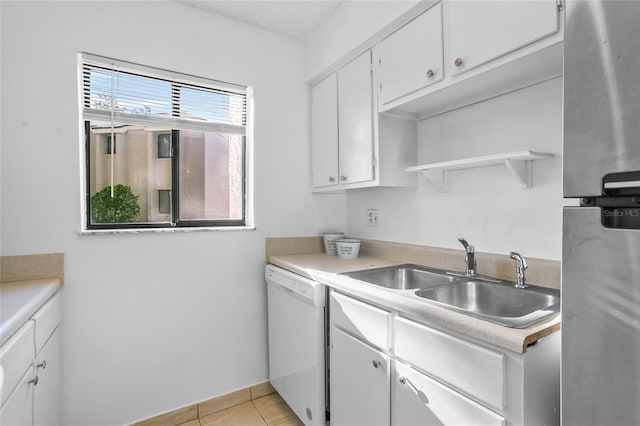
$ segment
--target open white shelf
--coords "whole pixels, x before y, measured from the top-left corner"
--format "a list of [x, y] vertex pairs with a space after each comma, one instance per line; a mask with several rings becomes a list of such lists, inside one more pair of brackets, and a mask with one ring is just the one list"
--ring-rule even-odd
[[475, 157], [416, 166], [405, 169], [406, 172], [422, 172], [442, 192], [447, 192], [447, 171], [456, 170], [497, 165], [503, 164], [511, 171], [522, 188], [526, 188], [531, 186], [531, 161], [553, 157], [553, 154], [525, 150], [513, 152]]

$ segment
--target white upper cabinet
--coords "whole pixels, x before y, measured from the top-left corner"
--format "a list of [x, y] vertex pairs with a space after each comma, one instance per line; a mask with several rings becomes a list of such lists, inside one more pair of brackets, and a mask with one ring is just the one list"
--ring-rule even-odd
[[435, 4], [422, 6], [422, 11], [416, 11], [418, 16], [384, 39], [374, 49], [379, 64], [376, 68], [381, 84], [377, 91], [380, 112], [423, 119], [475, 103], [562, 75], [563, 14], [555, 0], [444, 0]]
[[449, 46], [449, 58], [448, 67], [454, 75], [472, 69], [555, 33], [559, 30], [559, 19], [556, 0], [513, 1], [457, 0], [446, 2], [448, 9], [447, 22], [448, 26], [447, 35]]
[[314, 191], [319, 192], [381, 186], [416, 186], [415, 176], [409, 177], [404, 171], [407, 167], [415, 166], [417, 125], [415, 121], [401, 117], [381, 117], [378, 113], [378, 92], [372, 89], [378, 85], [377, 76], [373, 75], [372, 51], [366, 51], [315, 85], [311, 87], [312, 104], [311, 108], [312, 140], [312, 185]]
[[438, 3], [406, 25], [382, 41], [379, 46], [379, 56], [378, 61], [380, 76], [380, 104], [386, 104], [410, 93], [442, 80], [444, 76], [443, 69], [442, 4]]
[[415, 176], [408, 177], [404, 170], [416, 166], [417, 148], [417, 121], [561, 76], [563, 52], [563, 16], [556, 0], [444, 0], [420, 2], [415, 8], [415, 15], [402, 24], [396, 23], [380, 32], [381, 41], [343, 65], [312, 86], [312, 187], [315, 192], [331, 191], [371, 187], [404, 187], [417, 185]]
[[312, 104], [312, 121], [311, 125], [312, 133], [312, 184], [314, 188], [329, 186], [334, 186], [338, 184], [338, 113], [337, 90], [337, 77], [335, 72], [311, 88]]
[[312, 136], [312, 184], [314, 189], [321, 190], [343, 189], [349, 185], [374, 181], [374, 143], [373, 88], [371, 58], [371, 52], [367, 51], [321, 81], [311, 88], [312, 102], [311, 112]]
[[349, 184], [374, 180], [373, 157], [374, 142], [373, 137], [373, 111], [371, 53], [367, 51], [337, 71], [338, 85], [338, 127], [339, 149], [339, 179], [341, 183]]

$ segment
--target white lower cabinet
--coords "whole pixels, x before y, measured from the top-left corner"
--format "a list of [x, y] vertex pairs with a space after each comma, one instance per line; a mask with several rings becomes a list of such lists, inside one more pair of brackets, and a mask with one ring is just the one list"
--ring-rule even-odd
[[56, 329], [34, 361], [35, 374], [38, 378], [38, 383], [34, 388], [33, 425], [52, 426], [59, 425], [60, 415], [60, 343], [59, 339], [60, 331]]
[[[510, 425], [559, 425], [560, 383], [560, 331], [541, 339], [524, 353], [513, 352], [487, 344], [480, 344], [401, 317], [396, 316], [393, 321], [394, 357], [418, 371], [454, 395], [476, 407], [478, 421], [472, 424], [499, 424], [503, 421]], [[438, 424], [466, 424], [453, 421]]]
[[378, 308], [340, 293], [332, 292], [330, 297], [331, 311], [331, 320], [334, 325], [361, 340], [382, 349], [387, 349], [389, 337], [388, 330], [388, 325], [390, 316], [389, 312]]
[[330, 417], [332, 425], [389, 425], [391, 404], [390, 397], [391, 359], [387, 353], [388, 345], [389, 312], [332, 290], [329, 299], [330, 335], [329, 375], [330, 389]]
[[431, 426], [448, 425], [457, 425], [498, 426], [506, 424], [505, 418], [494, 412], [408, 366], [400, 362], [395, 362], [395, 375], [392, 385], [393, 408], [392, 413], [392, 425], [396, 426], [417, 425]]
[[0, 412], [0, 424], [4, 426], [21, 426], [32, 425], [33, 419], [33, 396], [34, 392], [33, 377], [33, 367], [30, 366], [25, 373], [14, 390], [8, 397]]
[[454, 388], [461, 389], [473, 397], [499, 410], [504, 409], [505, 385], [505, 354], [464, 340], [404, 318], [398, 317], [394, 320], [395, 356], [428, 373], [442, 382], [450, 384]]
[[26, 426], [37, 425], [56, 426], [60, 424], [60, 350], [59, 329], [61, 300], [59, 292], [48, 300], [0, 349], [0, 361], [4, 370], [5, 378], [2, 391], [2, 405], [0, 409], [0, 426]]
[[331, 405], [331, 421], [333, 425], [388, 425], [390, 417], [390, 395], [389, 391], [390, 373], [390, 358], [382, 352], [334, 327], [331, 330], [331, 370], [330, 375], [331, 391], [330, 395]]
[[560, 331], [541, 339], [522, 353], [513, 352], [493, 345], [443, 331], [399, 316], [399, 314], [332, 290], [329, 300], [330, 334], [329, 380], [331, 424], [335, 426], [372, 425], [412, 426], [417, 425], [510, 425], [559, 425], [560, 381]]

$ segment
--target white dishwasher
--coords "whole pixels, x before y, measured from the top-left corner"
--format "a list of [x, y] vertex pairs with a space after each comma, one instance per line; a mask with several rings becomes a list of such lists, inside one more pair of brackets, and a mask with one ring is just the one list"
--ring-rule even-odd
[[269, 369], [269, 377], [272, 385], [303, 422], [307, 425], [326, 425], [325, 350], [325, 312], [326, 286], [273, 265], [267, 265], [265, 275], [268, 286]]

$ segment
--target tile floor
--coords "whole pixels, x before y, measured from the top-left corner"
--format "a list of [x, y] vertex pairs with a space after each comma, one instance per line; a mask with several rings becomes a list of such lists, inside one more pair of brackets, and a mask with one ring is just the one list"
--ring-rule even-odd
[[303, 426], [303, 424], [280, 396], [276, 392], [211, 414], [181, 424], [180, 426], [275, 426]]

